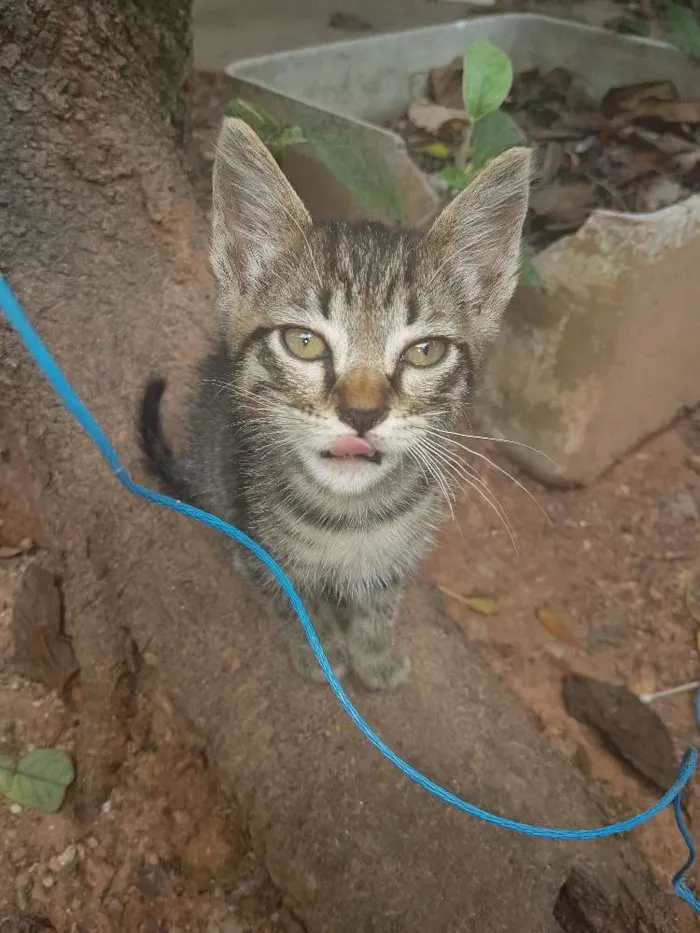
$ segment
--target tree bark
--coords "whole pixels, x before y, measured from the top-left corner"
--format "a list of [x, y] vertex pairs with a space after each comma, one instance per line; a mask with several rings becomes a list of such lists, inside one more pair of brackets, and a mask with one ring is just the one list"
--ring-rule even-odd
[[[32, 534], [50, 556], [50, 566], [62, 579], [66, 617], [83, 673], [78, 762], [81, 807], [88, 816], [109, 791], [124, 751], [133, 665], [144, 657], [159, 668], [171, 696], [206, 741], [209, 757], [240, 809], [269, 870], [310, 933], [382, 933], [386, 931], [555, 933], [554, 904], [573, 863], [588, 859], [592, 875], [626, 875], [650, 929], [681, 930], [684, 923], [650, 882], [648, 868], [627, 845], [615, 841], [578, 847], [530, 840], [497, 831], [449, 810], [406, 782], [363, 741], [326, 691], [298, 683], [272, 635], [233, 576], [216, 538], [188, 521], [132, 500], [116, 483], [42, 380], [8, 327], [0, 324], [0, 467], [8, 515], [2, 534]], [[177, 409], [213, 317], [213, 291], [205, 260], [206, 231], [188, 182], [181, 146], [187, 131], [185, 92], [189, 67], [189, 5], [171, 0], [93, 0], [89, 5], [58, 0], [0, 0], [0, 207], [0, 254], [4, 272], [46, 343], [136, 475], [140, 473], [133, 426], [139, 389], [154, 370], [169, 375]], [[601, 811], [571, 769], [548, 749], [535, 725], [482, 662], [446, 636], [430, 600], [418, 590], [404, 619], [416, 662], [415, 679], [400, 695], [360, 698], [362, 708], [392, 744], [426, 770], [482, 805], [542, 823], [595, 824]]]
[[[191, 56], [191, 10], [180, 0], [79, 4], [58, 0], [9, 1], [1, 7], [0, 192], [3, 219], [0, 247], [4, 273], [26, 305], [37, 327], [112, 437], [128, 449], [138, 388], [159, 359], [191, 360], [191, 343], [205, 324], [192, 313], [210, 304], [210, 286], [201, 248], [191, 252], [190, 243], [205, 243], [205, 231], [186, 178], [187, 96]], [[64, 581], [67, 615], [82, 665], [81, 799], [91, 809], [107, 792], [123, 752], [125, 718], [128, 713], [130, 656], [124, 602], [132, 567], [143, 562], [149, 540], [142, 510], [119, 495], [86, 440], [81, 438], [5, 326], [0, 357], [4, 360], [2, 442], [10, 454], [1, 468], [10, 512], [4, 534], [21, 529], [47, 546]]]

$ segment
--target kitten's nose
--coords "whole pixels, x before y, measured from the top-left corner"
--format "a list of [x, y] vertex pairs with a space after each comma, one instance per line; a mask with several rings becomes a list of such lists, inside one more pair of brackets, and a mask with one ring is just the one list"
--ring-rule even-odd
[[360, 368], [344, 374], [335, 386], [334, 393], [338, 416], [340, 420], [354, 428], [360, 434], [364, 434], [386, 418], [388, 413], [391, 388], [386, 376], [382, 373], [368, 369]]
[[338, 407], [338, 415], [340, 420], [354, 428], [360, 435], [364, 434], [386, 418], [388, 411], [388, 407], [384, 405], [372, 409], [350, 408]]

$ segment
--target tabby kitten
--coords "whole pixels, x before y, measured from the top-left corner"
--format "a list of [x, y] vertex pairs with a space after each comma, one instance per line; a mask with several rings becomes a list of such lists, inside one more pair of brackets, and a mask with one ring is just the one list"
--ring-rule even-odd
[[[301, 594], [336, 674], [350, 669], [367, 689], [392, 689], [408, 676], [409, 662], [397, 645], [395, 628], [403, 586], [430, 544], [442, 514], [441, 431], [454, 429], [463, 414], [487, 347], [495, 336], [518, 277], [521, 233], [527, 206], [531, 154], [514, 148], [488, 166], [442, 213], [426, 233], [368, 222], [314, 222], [264, 146], [246, 123], [227, 118], [220, 134], [214, 168], [211, 260], [217, 282], [218, 342], [201, 365], [199, 384], [180, 451], [174, 455], [161, 431], [159, 409], [164, 381], [149, 385], [142, 403], [141, 438], [152, 467], [175, 493], [243, 529], [275, 557]], [[236, 549], [236, 563], [264, 594], [269, 612], [287, 633], [294, 665], [303, 676], [317, 680], [322, 676], [298, 623], [270, 575], [246, 552]]]

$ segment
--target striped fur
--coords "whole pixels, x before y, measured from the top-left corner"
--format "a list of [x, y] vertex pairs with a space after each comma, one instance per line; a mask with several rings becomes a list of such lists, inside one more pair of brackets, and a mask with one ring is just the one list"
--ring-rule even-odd
[[[212, 260], [218, 287], [219, 339], [201, 366], [199, 384], [180, 451], [174, 457], [160, 430], [157, 413], [162, 383], [148, 389], [143, 405], [142, 442], [152, 461], [172, 487], [187, 490], [192, 501], [243, 528], [264, 546], [285, 569], [308, 604], [332, 664], [341, 675], [349, 667], [369, 689], [391, 688], [403, 680], [410, 666], [396, 645], [395, 624], [402, 586], [423, 557], [440, 522], [444, 498], [429, 441], [431, 430], [455, 427], [465, 409], [484, 355], [515, 285], [529, 178], [529, 154], [515, 149], [488, 168], [441, 216], [426, 234], [369, 223], [313, 222], [265, 149], [244, 123], [224, 121], [214, 173]], [[250, 558], [238, 554], [238, 564], [267, 598], [270, 613], [287, 631], [296, 668], [307, 677], [316, 675], [313, 659], [271, 580]], [[325, 340], [327, 354], [316, 361], [299, 360], [287, 350], [282, 334], [288, 326], [308, 329]], [[448, 342], [444, 358], [431, 367], [410, 366], [403, 353], [409, 345], [432, 337]], [[361, 431], [374, 449], [373, 459], [328, 457], [335, 440]]]

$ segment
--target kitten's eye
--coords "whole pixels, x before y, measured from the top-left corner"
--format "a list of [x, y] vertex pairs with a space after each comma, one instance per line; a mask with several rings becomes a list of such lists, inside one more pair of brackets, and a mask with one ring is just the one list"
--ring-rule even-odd
[[440, 361], [444, 356], [447, 349], [447, 345], [446, 341], [436, 338], [421, 341], [409, 347], [405, 350], [403, 355], [406, 361], [414, 366], [421, 367], [428, 367], [433, 365]]
[[327, 345], [320, 337], [311, 331], [301, 328], [290, 327], [283, 330], [283, 340], [288, 350], [295, 356], [303, 360], [312, 361], [318, 360], [325, 356], [327, 352]]

